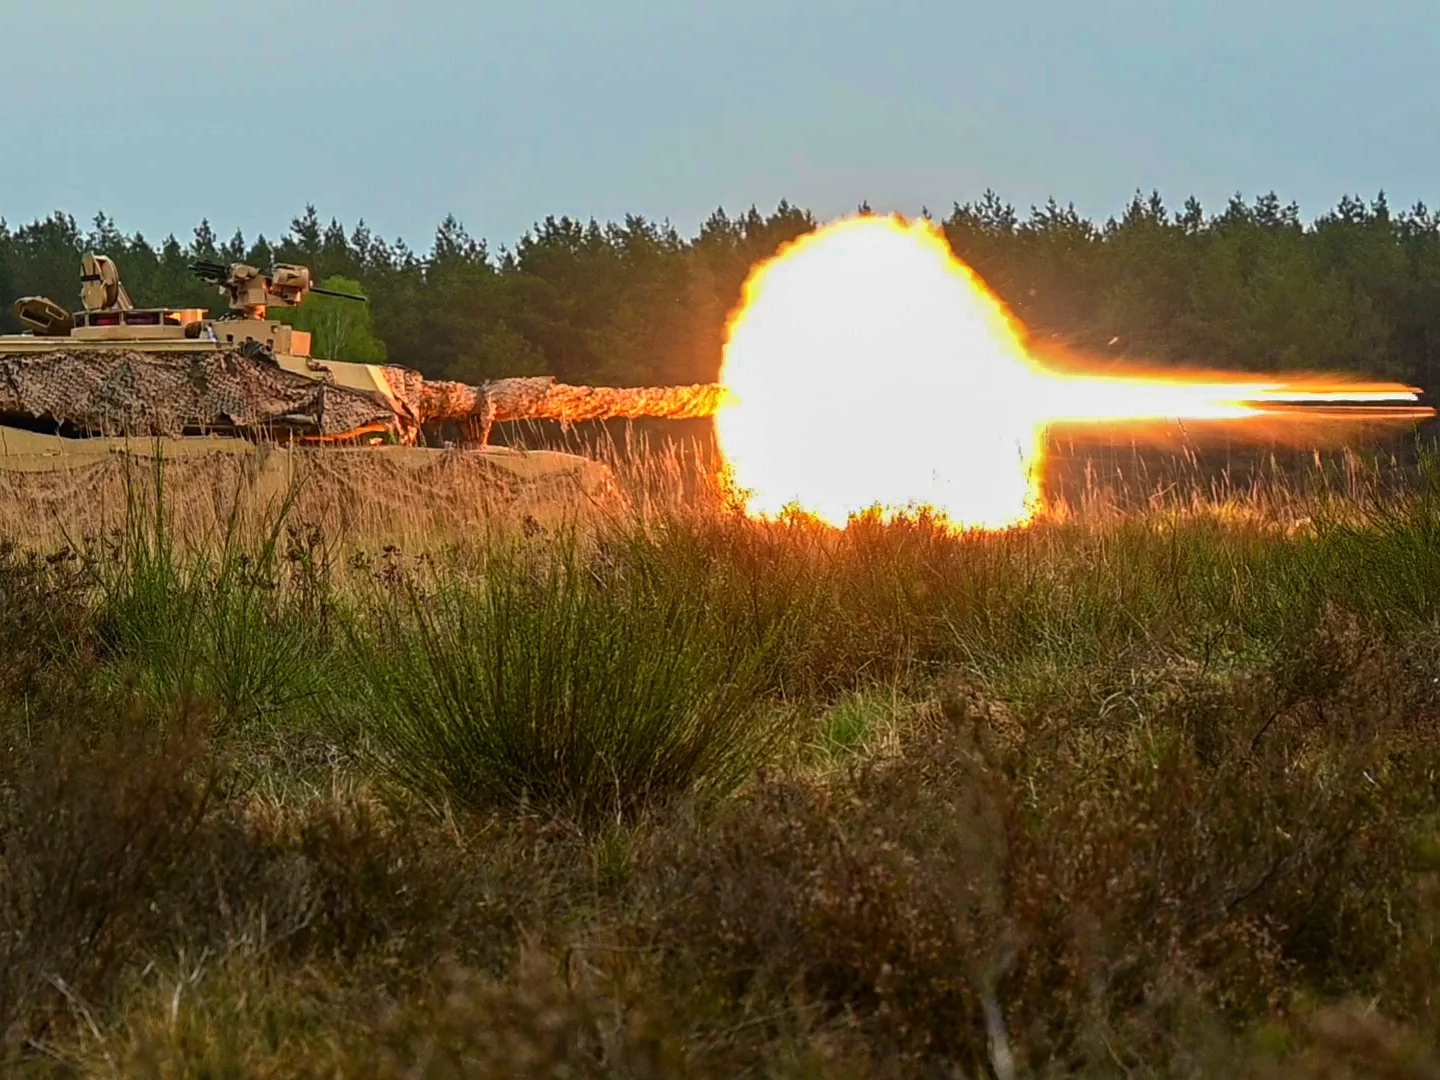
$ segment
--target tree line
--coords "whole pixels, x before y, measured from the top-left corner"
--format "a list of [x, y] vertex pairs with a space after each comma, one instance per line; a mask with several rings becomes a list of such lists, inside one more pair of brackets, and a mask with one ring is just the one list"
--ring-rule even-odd
[[[818, 224], [812, 213], [783, 201], [772, 213], [713, 214], [693, 237], [639, 215], [606, 224], [549, 216], [510, 246], [494, 251], [452, 216], [441, 222], [427, 251], [376, 236], [362, 221], [349, 229], [307, 207], [278, 238], [220, 237], [203, 221], [186, 242], [124, 233], [103, 213], [84, 228], [65, 212], [15, 227], [0, 220], [0, 297], [43, 294], [71, 305], [77, 293], [78, 255], [92, 249], [115, 257], [136, 304], [218, 308], [219, 294], [187, 272], [192, 260], [309, 264], [318, 279], [366, 291], [370, 309], [360, 316], [314, 297], [295, 317], [316, 330], [334, 358], [404, 363], [432, 376], [475, 381], [517, 374], [552, 374], [569, 382], [632, 385], [711, 381], [718, 375], [725, 323], [751, 267]], [[1209, 213], [1193, 198], [1174, 211], [1157, 194], [1136, 196], [1120, 215], [1098, 223], [1053, 200], [1024, 214], [991, 191], [977, 201], [955, 205], [940, 223], [957, 254], [973, 266], [1039, 339], [1105, 356], [1249, 370], [1332, 370], [1400, 378], [1430, 387], [1440, 371], [1440, 214], [1422, 205], [1396, 213], [1382, 194], [1369, 201], [1350, 196], [1311, 222], [1272, 193]], [[4, 330], [19, 329], [6, 304], [0, 313]]]

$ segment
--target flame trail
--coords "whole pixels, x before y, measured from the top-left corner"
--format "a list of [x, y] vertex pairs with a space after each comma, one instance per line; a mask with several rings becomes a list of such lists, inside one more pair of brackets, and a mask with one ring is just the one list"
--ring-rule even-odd
[[[716, 414], [717, 433], [732, 479], [753, 512], [774, 513], [795, 505], [835, 525], [875, 505], [891, 510], [924, 505], [943, 513], [954, 526], [994, 528], [1027, 523], [1039, 509], [1044, 430], [1050, 422], [1113, 423], [1170, 418], [1233, 421], [1282, 416], [1303, 404], [1376, 405], [1418, 402], [1415, 389], [1391, 383], [1354, 383], [1233, 373], [1091, 372], [1044, 363], [1032, 351], [1024, 328], [972, 270], [955, 257], [939, 228], [929, 222], [869, 216], [840, 221], [798, 240], [753, 272], [728, 328], [722, 379], [729, 397]], [[888, 415], [893, 427], [864, 442], [858, 437]], [[1411, 407], [1402, 416], [1431, 415], [1431, 410]]]

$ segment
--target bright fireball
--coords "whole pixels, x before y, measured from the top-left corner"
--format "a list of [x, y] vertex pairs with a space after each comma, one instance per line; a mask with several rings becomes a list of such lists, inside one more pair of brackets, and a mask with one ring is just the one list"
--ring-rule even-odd
[[[1162, 417], [1232, 419], [1260, 413], [1251, 403], [1271, 398], [1360, 399], [1359, 388], [1297, 385], [1261, 376], [1092, 375], [1048, 370], [1027, 352], [1024, 329], [972, 271], [955, 257], [940, 230], [930, 222], [866, 216], [840, 221], [796, 241], [752, 273], [728, 329], [722, 374], [731, 402], [716, 417], [717, 433], [732, 479], [753, 512], [771, 514], [795, 506], [839, 526], [855, 512], [929, 507], [960, 527], [996, 528], [1027, 522], [1039, 508], [1044, 427], [1050, 420], [1105, 421]], [[1409, 388], [1385, 385], [1365, 387], [1370, 401], [1415, 400]]]
[[835, 524], [877, 504], [890, 509], [922, 505], [944, 510], [958, 523], [997, 527], [1025, 520], [1039, 495], [1038, 444], [1033, 398], [1040, 375], [1027, 359], [1018, 326], [972, 271], [955, 259], [942, 235], [926, 222], [906, 225], [894, 218], [863, 217], [840, 222], [799, 240], [752, 274], [728, 334], [722, 378], [734, 403], [717, 414], [718, 439], [738, 488], [751, 492], [750, 510], [769, 514], [795, 504]]

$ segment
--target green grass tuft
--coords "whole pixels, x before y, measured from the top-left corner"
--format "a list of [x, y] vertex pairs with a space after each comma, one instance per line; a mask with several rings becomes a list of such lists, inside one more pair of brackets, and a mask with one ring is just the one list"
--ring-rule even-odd
[[729, 791], [775, 748], [787, 729], [787, 711], [772, 697], [788, 619], [756, 620], [726, 597], [723, 575], [685, 559], [670, 560], [635, 544], [593, 550], [571, 535], [540, 548], [496, 542], [475, 580], [445, 580], [429, 591], [411, 583], [400, 606], [387, 594], [351, 633], [357, 702], [367, 742], [382, 772], [432, 800], [478, 809], [526, 803], [586, 820], [625, 819], [681, 793]]

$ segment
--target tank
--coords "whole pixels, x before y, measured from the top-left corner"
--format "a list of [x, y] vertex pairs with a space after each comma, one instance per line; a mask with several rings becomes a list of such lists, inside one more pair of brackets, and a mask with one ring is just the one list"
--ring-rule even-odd
[[622, 417], [690, 418], [712, 414], [723, 396], [719, 386], [613, 388], [566, 386], [549, 377], [502, 379], [476, 386], [445, 380], [429, 380], [403, 364], [365, 365], [312, 357], [311, 335], [270, 317], [272, 307], [297, 307], [313, 292], [363, 303], [367, 298], [316, 287], [307, 266], [280, 263], [266, 271], [241, 263], [195, 262], [190, 270], [228, 299], [228, 311], [216, 319], [199, 309], [174, 307], [140, 308], [133, 305], [112, 259], [92, 251], [80, 259], [80, 310], [72, 311], [46, 297], [22, 297], [14, 310], [27, 331], [0, 337], [0, 424], [48, 425], [75, 435], [218, 434], [309, 443], [438, 441], [437, 429], [447, 426], [465, 446], [484, 446], [495, 421], [526, 419], [586, 420]]
[[228, 313], [213, 319], [202, 309], [172, 307], [136, 308], [122, 282], [115, 262], [102, 254], [86, 253], [80, 261], [80, 309], [72, 312], [46, 297], [22, 297], [13, 306], [27, 333], [0, 336], [0, 369], [11, 375], [12, 393], [0, 389], [0, 416], [48, 419], [81, 433], [263, 433], [307, 440], [389, 434], [413, 442], [414, 420], [381, 367], [321, 360], [311, 356], [311, 335], [268, 316], [272, 306], [296, 307], [312, 292], [364, 303], [366, 298], [316, 287], [306, 266], [279, 264], [267, 273], [246, 264], [193, 263], [190, 270], [228, 298]]

